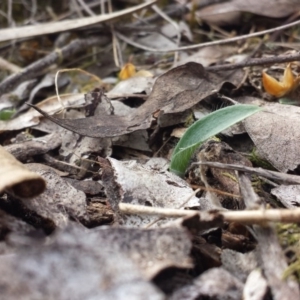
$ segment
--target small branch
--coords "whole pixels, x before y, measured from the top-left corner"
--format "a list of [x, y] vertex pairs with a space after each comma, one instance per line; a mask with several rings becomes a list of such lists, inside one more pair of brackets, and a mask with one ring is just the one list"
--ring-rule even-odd
[[281, 173], [279, 172], [266, 170], [261, 168], [255, 168], [232, 164], [225, 164], [217, 162], [198, 162], [196, 163], [191, 164], [194, 165], [204, 165], [210, 167], [223, 169], [240, 171], [253, 174], [260, 176], [269, 178], [273, 180], [277, 180], [284, 183], [291, 184], [300, 184], [300, 176], [293, 175]]
[[163, 218], [164, 217], [182, 217], [198, 215], [196, 214], [199, 212], [191, 210], [175, 209], [166, 208], [152, 207], [140, 205], [136, 205], [125, 203], [119, 203], [119, 208], [122, 213], [127, 214], [149, 215], [155, 215]]
[[120, 212], [127, 214], [152, 215], [156, 215], [162, 217], [185, 217], [194, 216], [198, 214], [200, 217], [200, 219], [206, 219], [208, 214], [215, 214], [217, 218], [220, 214], [226, 222], [236, 222], [247, 225], [250, 224], [261, 224], [267, 222], [299, 223], [300, 223], [300, 208], [290, 210], [286, 209], [251, 210], [235, 211], [199, 211], [176, 209], [163, 208], [143, 206], [141, 205], [136, 205], [125, 203], [120, 203], [119, 206]]
[[266, 65], [268, 65], [278, 63], [283, 63], [288, 62], [299, 61], [300, 59], [300, 52], [295, 53], [297, 54], [288, 55], [276, 56], [259, 58], [249, 59], [248, 60], [233, 64], [226, 64], [214, 66], [207, 67], [206, 70], [211, 71], [215, 71], [213, 72], [220, 71], [233, 70], [251, 66]]
[[184, 51], [188, 50], [204, 48], [205, 47], [219, 45], [236, 42], [242, 40], [267, 34], [293, 27], [300, 24], [300, 20], [297, 20], [297, 21], [270, 29], [262, 31], [252, 33], [235, 37], [226, 39], [203, 43], [180, 47], [172, 49], [158, 49], [145, 46], [135, 42], [131, 40], [125, 36], [117, 32], [117, 36], [124, 41], [129, 44], [133, 46], [147, 51], [156, 52], [169, 52]]
[[109, 38], [104, 36], [97, 37], [91, 37], [84, 39], [76, 39], [66, 46], [60, 49], [57, 49], [41, 59], [38, 60], [33, 63], [19, 72], [8, 77], [0, 83], [0, 95], [13, 90], [16, 86], [25, 81], [37, 77], [37, 74], [39, 74], [51, 65], [61, 61], [67, 57], [68, 58], [77, 53], [92, 46], [98, 45], [102, 45], [106, 44], [109, 40]]

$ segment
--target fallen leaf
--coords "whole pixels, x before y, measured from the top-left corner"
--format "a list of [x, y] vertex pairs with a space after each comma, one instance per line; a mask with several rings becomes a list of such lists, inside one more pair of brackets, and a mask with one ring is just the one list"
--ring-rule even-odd
[[43, 193], [37, 197], [26, 202], [24, 200], [24, 205], [29, 209], [35, 212], [39, 215], [50, 220], [58, 227], [65, 227], [69, 222], [70, 218], [80, 219], [86, 217], [86, 196], [82, 191], [76, 190], [73, 186], [63, 179], [50, 167], [40, 164], [33, 163], [31, 164], [27, 164], [28, 168], [43, 177], [47, 183], [47, 187]]
[[107, 97], [112, 98], [118, 98], [122, 97], [123, 94], [125, 98], [127, 94], [137, 94], [146, 93], [146, 95], [149, 95], [152, 89], [155, 80], [153, 78], [149, 77], [140, 76], [138, 77], [133, 77], [129, 78], [126, 80], [121, 81], [112, 89], [107, 93], [106, 92]]
[[72, 120], [55, 118], [49, 115], [39, 108], [34, 107], [43, 115], [59, 125], [67, 129], [82, 135], [92, 137], [111, 137], [126, 134], [138, 130], [149, 128], [152, 120], [152, 113], [170, 114], [184, 111], [192, 107], [203, 99], [213, 94], [217, 93], [225, 82], [230, 82], [234, 85], [238, 85], [242, 79], [243, 75], [243, 71], [210, 73], [206, 71], [201, 64], [191, 62], [173, 69], [160, 76], [156, 81], [148, 100], [131, 114], [126, 116], [108, 115], [104, 112], [100, 112], [97, 116], [81, 119]]
[[128, 63], [124, 65], [121, 70], [119, 74], [119, 76], [118, 74], [120, 80], [125, 80], [129, 78], [134, 76], [136, 74], [136, 70], [135, 66], [131, 63]]
[[262, 111], [244, 120], [245, 128], [256, 146], [259, 153], [267, 160], [278, 170], [282, 172], [287, 172], [290, 170], [294, 170], [300, 163], [300, 153], [298, 150], [300, 147], [300, 108], [295, 106], [278, 104], [279, 103], [271, 103], [264, 106]]
[[21, 142], [17, 142], [13, 144], [4, 147], [6, 151], [10, 153], [21, 162], [25, 162], [33, 156], [38, 155], [44, 154], [61, 146], [62, 140], [62, 136], [58, 133], [54, 132], [50, 134], [39, 138], [33, 138], [32, 140], [28, 140]]
[[262, 72], [262, 81], [264, 88], [265, 89], [267, 93], [278, 98], [282, 97], [288, 94], [298, 87], [300, 79], [299, 77], [295, 78], [292, 72], [290, 64], [288, 64], [284, 72], [283, 78], [280, 82], [276, 80], [276, 79], [264, 72]]
[[188, 285], [178, 290], [168, 299], [173, 300], [180, 300], [185, 299], [185, 300], [208, 299], [242, 299], [243, 284], [239, 279], [235, 277], [225, 270], [221, 268], [213, 268], [206, 271], [196, 278], [191, 285]]
[[226, 1], [222, 3], [214, 4], [208, 6], [202, 9], [197, 11], [197, 17], [207, 22], [216, 24], [220, 25], [229, 24], [236, 24], [239, 19], [240, 21], [241, 12], [247, 12], [255, 14], [260, 15], [266, 16], [274, 18], [281, 18], [286, 17], [292, 14], [297, 10], [300, 9], [300, 4], [298, 0], [278, 0], [271, 5], [269, 0], [251, 0], [247, 1], [241, 0], [233, 0], [229, 1]]
[[24, 165], [18, 161], [17, 161], [15, 157], [8, 152], [0, 145], [0, 158], [1, 162], [0, 171], [0, 193], [7, 191], [6, 192], [10, 193], [19, 198], [32, 198], [37, 196], [43, 192], [46, 188], [46, 184], [44, 180], [41, 176], [36, 173], [31, 171]]
[[250, 252], [245, 253], [241, 253], [230, 249], [223, 249], [221, 255], [222, 267], [226, 270], [228, 271], [234, 276], [238, 278], [243, 282], [245, 282], [251, 271], [257, 269], [259, 266], [257, 259], [257, 253], [255, 250]]
[[[22, 237], [20, 242], [24, 244], [20, 250], [0, 260], [0, 266], [5, 276], [1, 276], [0, 281], [2, 290], [1, 295], [2, 299], [11, 300], [19, 299], [26, 300], [43, 299], [47, 300], [56, 299], [88, 300], [97, 299], [123, 300], [125, 298], [132, 300], [164, 300], [165, 296], [155, 285], [145, 278], [144, 274], [154, 266], [165, 268], [171, 264], [184, 265], [183, 262], [188, 259], [191, 246], [187, 233], [181, 229], [169, 229], [153, 231], [138, 231], [115, 228], [101, 228], [97, 230], [90, 230], [77, 226], [71, 226], [63, 231], [59, 231], [44, 244], [39, 244], [32, 238]], [[165, 251], [171, 248], [173, 252]], [[154, 259], [154, 264], [150, 263]]]
[[[193, 191], [184, 180], [166, 170], [162, 170], [156, 167], [152, 166], [153, 161], [158, 161], [165, 160], [161, 158], [154, 158], [144, 165], [139, 164], [135, 161], [127, 161], [121, 162], [112, 158], [107, 158], [111, 166], [107, 166], [103, 172], [103, 184], [106, 190], [110, 204], [114, 211], [118, 212], [118, 204], [122, 202], [127, 203], [143, 205], [155, 207], [178, 208], [182, 205], [185, 207], [192, 207], [199, 206], [199, 199], [193, 195]], [[134, 215], [121, 215], [119, 221], [127, 226], [141, 227], [142, 225], [146, 225], [153, 221], [157, 217]]]
[[215, 45], [217, 46], [212, 46], [203, 48], [198, 50], [197, 52], [187, 57], [182, 58], [184, 59], [179, 60], [179, 64], [181, 64], [189, 62], [195, 62], [200, 63], [205, 67], [207, 67], [217, 62], [219, 62], [223, 60], [233, 53], [236, 52], [236, 48], [224, 45], [220, 46], [221, 45]]
[[286, 207], [290, 209], [292, 209], [296, 208], [300, 206], [300, 195], [299, 197], [300, 191], [300, 185], [281, 185], [277, 187], [272, 189], [271, 194], [277, 197], [278, 200]]
[[[0, 121], [0, 132], [14, 130], [18, 130], [32, 126], [37, 125], [41, 116], [36, 110], [30, 109], [25, 113], [13, 119], [6, 121]], [[41, 102], [37, 104], [38, 107], [46, 111], [50, 114], [52, 114], [62, 110], [62, 105], [58, 100], [56, 95], [52, 97], [48, 98]], [[65, 107], [85, 104], [84, 94], [65, 94], [60, 96], [62, 103]]]

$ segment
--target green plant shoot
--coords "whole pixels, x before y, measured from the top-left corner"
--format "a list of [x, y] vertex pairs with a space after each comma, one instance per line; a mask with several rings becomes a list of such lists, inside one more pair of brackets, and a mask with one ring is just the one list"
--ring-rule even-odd
[[239, 104], [236, 105], [220, 109], [212, 113], [197, 121], [187, 129], [187, 130], [179, 141], [173, 152], [170, 165], [170, 171], [180, 176], [183, 176], [193, 153], [204, 141], [217, 134], [229, 127], [251, 115], [261, 110], [260, 106]]

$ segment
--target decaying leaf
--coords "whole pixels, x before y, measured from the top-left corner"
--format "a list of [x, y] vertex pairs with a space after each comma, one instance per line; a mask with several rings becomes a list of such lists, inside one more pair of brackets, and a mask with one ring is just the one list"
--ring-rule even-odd
[[202, 274], [194, 280], [192, 284], [176, 291], [169, 299], [172, 300], [179, 300], [184, 299], [188, 300], [205, 299], [242, 299], [242, 295], [243, 285], [239, 280], [228, 272], [221, 268], [212, 268]]
[[[122, 300], [126, 298], [134, 300], [164, 300], [164, 296], [152, 283], [145, 279], [145, 270], [156, 265], [166, 267], [160, 263], [166, 258], [170, 263], [181, 264], [187, 257], [190, 250], [189, 242], [182, 246], [182, 240], [188, 240], [187, 234], [181, 230], [143, 231], [135, 232], [129, 229], [105, 228], [98, 230], [90, 231], [78, 226], [71, 226], [52, 237], [51, 242], [44, 245], [32, 245], [33, 240], [23, 237], [22, 243], [27, 242], [28, 247], [24, 247], [14, 255], [0, 260], [1, 271], [6, 275], [0, 277], [1, 291], [1, 297], [6, 300], [23, 299], [21, 300], [56, 299], [90, 300], [99, 299]], [[169, 260], [167, 256], [169, 247], [178, 251]], [[179, 240], [173, 239], [173, 234], [179, 238]], [[154, 264], [148, 264], [154, 259]]]
[[[142, 165], [134, 161], [127, 161], [121, 162], [115, 159], [109, 158], [110, 166], [105, 167], [103, 178], [103, 183], [111, 205], [116, 212], [118, 211], [118, 204], [122, 202], [156, 207], [175, 208], [179, 208], [182, 204], [185, 207], [195, 207], [199, 206], [199, 199], [193, 195], [193, 190], [188, 186], [186, 182], [168, 171], [151, 167], [151, 160], [148, 164]], [[148, 224], [153, 221], [154, 217], [134, 215], [121, 215], [119, 221], [129, 226], [140, 227], [144, 224]], [[164, 160], [161, 158], [156, 158], [156, 160]]]
[[244, 121], [245, 127], [247, 131], [257, 148], [260, 154], [271, 163], [274, 167], [280, 171], [285, 172], [289, 170], [294, 170], [300, 163], [300, 153], [298, 150], [300, 147], [300, 108], [295, 106], [278, 104], [279, 103], [271, 103], [263, 107], [263, 111], [257, 113]]
[[77, 190], [66, 181], [59, 176], [52, 168], [41, 164], [28, 164], [29, 168], [42, 176], [47, 181], [47, 187], [44, 193], [39, 196], [24, 203], [26, 207], [44, 218], [50, 219], [57, 227], [64, 227], [68, 224], [70, 217], [79, 220], [85, 217], [87, 218], [86, 213], [86, 195], [81, 191]]
[[62, 144], [59, 150], [59, 153], [62, 157], [64, 161], [69, 163], [73, 165], [78, 165], [80, 162], [82, 167], [82, 171], [86, 173], [85, 169], [89, 168], [86, 166], [82, 166], [86, 163], [91, 165], [91, 162], [80, 160], [87, 157], [92, 154], [95, 156], [100, 155], [105, 157], [111, 155], [112, 152], [111, 147], [111, 139], [107, 138], [98, 138], [82, 137], [75, 133], [63, 129], [63, 137]]
[[290, 209], [296, 208], [300, 206], [300, 185], [281, 185], [277, 187], [273, 189], [272, 189], [271, 193], [275, 196], [276, 196], [279, 201], [286, 207]]
[[225, 82], [230, 82], [236, 86], [242, 79], [243, 71], [210, 73], [206, 71], [201, 64], [191, 62], [173, 69], [160, 76], [156, 81], [151, 94], [145, 103], [137, 109], [131, 114], [126, 116], [108, 115], [104, 112], [99, 112], [98, 116], [82, 119], [72, 120], [64, 119], [60, 119], [50, 116], [39, 108], [35, 107], [39, 112], [54, 122], [67, 129], [85, 136], [94, 137], [111, 137], [126, 134], [138, 130], [150, 128], [153, 113], [168, 114], [182, 112], [192, 107], [203, 99], [213, 94], [217, 93]]
[[5, 149], [21, 162], [25, 162], [33, 156], [38, 155], [44, 154], [48, 152], [61, 146], [62, 140], [62, 136], [58, 133], [54, 132], [50, 134], [39, 138], [35, 138], [18, 143], [19, 142], [4, 147]]
[[239, 20], [241, 12], [247, 12], [260, 15], [276, 18], [282, 18], [287, 16], [291, 14], [296, 10], [300, 8], [300, 4], [298, 0], [278, 0], [271, 5], [270, 0], [251, 0], [247, 1], [241, 0], [232, 0], [210, 5], [196, 12], [198, 17], [205, 21], [220, 25], [229, 24], [237, 24], [237, 20]]
[[[8, 235], [12, 233], [20, 235], [24, 235], [29, 234], [29, 233], [34, 231], [34, 227], [25, 222], [18, 218], [11, 215], [0, 209], [0, 223], [1, 235], [1, 239], [3, 238], [5, 239]], [[3, 255], [3, 247], [0, 246], [1, 248], [1, 255]]]
[[[50, 97], [41, 102], [37, 104], [38, 107], [46, 111], [50, 114], [52, 114], [62, 110], [63, 109], [62, 104], [66, 107], [71, 106], [76, 106], [85, 104], [84, 94], [68, 94], [64, 95], [60, 95], [62, 103], [58, 102], [57, 96]], [[18, 130], [39, 124], [40, 114], [33, 109], [30, 110], [15, 118], [8, 121], [0, 121], [0, 132], [14, 130]]]
[[0, 158], [1, 162], [0, 171], [0, 191], [1, 193], [6, 191], [14, 195], [19, 198], [30, 198], [35, 197], [42, 193], [45, 190], [46, 184], [43, 178], [39, 175], [31, 171], [24, 165], [15, 159], [15, 157], [9, 153], [0, 145]]
[[224, 249], [221, 254], [222, 266], [222, 267], [243, 282], [247, 282], [246, 281], [250, 273], [258, 267], [257, 254], [255, 250], [247, 253], [242, 253], [229, 249]]

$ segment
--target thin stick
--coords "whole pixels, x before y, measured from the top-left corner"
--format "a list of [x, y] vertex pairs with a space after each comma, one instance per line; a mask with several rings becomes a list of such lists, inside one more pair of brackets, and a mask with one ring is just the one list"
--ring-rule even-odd
[[74, 40], [67, 45], [60, 49], [55, 50], [46, 56], [41, 59], [36, 61], [25, 68], [20, 72], [9, 76], [0, 83], [0, 95], [1, 95], [12, 90], [19, 84], [25, 81], [36, 77], [44, 72], [46, 68], [47, 68], [53, 64], [62, 61], [64, 58], [72, 56], [83, 49], [94, 46], [102, 46], [106, 44], [109, 40], [107, 36], [93, 37], [92, 36], [85, 39], [78, 39]]
[[211, 66], [206, 68], [206, 70], [215, 72], [223, 70], [222, 71], [239, 69], [250, 66], [267, 65], [275, 64], [276, 63], [280, 63], [291, 62], [300, 60], [300, 52], [295, 53], [297, 54], [287, 55], [277, 56], [258, 58], [248, 59], [248, 60], [233, 64], [226, 64], [215, 66]]
[[[190, 198], [191, 200], [193, 196], [194, 197], [200, 190], [200, 188], [199, 188], [193, 192], [181, 205], [177, 208], [179, 210], [190, 201]], [[159, 217], [159, 218], [150, 223], [145, 226], [145, 228], [149, 228], [150, 227], [162, 219], [163, 219], [163, 217]]]
[[216, 214], [216, 218], [219, 215], [223, 216], [225, 222], [236, 222], [247, 225], [250, 224], [262, 224], [266, 222], [298, 223], [300, 223], [300, 208], [292, 209], [291, 210], [285, 209], [254, 210], [232, 211], [198, 211], [177, 209], [173, 209], [153, 207], [144, 206], [140, 205], [136, 205], [125, 203], [120, 203], [119, 208], [122, 213], [128, 214], [151, 215], [156, 215], [162, 217], [186, 217], [198, 215], [203, 219], [209, 214]]
[[[164, 19], [168, 22], [175, 28], [177, 36], [177, 42], [176, 40], [177, 47], [179, 47], [180, 39], [181, 41], [181, 36], [180, 29], [177, 23], [174, 21], [160, 9], [157, 5], [153, 5], [152, 8], [152, 9]], [[173, 66], [175, 66], [177, 62], [179, 55], [178, 51], [175, 51], [174, 54], [174, 62]]]
[[198, 163], [194, 163], [190, 166], [195, 165], [204, 165], [210, 167], [223, 169], [232, 170], [243, 171], [241, 172], [251, 173], [256, 175], [265, 177], [270, 178], [273, 180], [277, 180], [285, 183], [294, 184], [300, 184], [300, 176], [287, 174], [274, 171], [267, 170], [260, 168], [255, 168], [232, 164], [225, 164], [217, 162], [196, 162]]
[[230, 43], [235, 42], [246, 39], [263, 35], [286, 29], [300, 24], [300, 20], [297, 20], [297, 21], [270, 29], [252, 33], [235, 37], [226, 39], [209, 42], [186, 46], [170, 49], [158, 49], [145, 46], [135, 42], [123, 35], [119, 33], [117, 34], [120, 39], [133, 46], [147, 51], [156, 52], [172, 52], [189, 50], [203, 48], [205, 47], [218, 45]]

